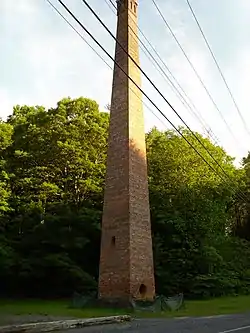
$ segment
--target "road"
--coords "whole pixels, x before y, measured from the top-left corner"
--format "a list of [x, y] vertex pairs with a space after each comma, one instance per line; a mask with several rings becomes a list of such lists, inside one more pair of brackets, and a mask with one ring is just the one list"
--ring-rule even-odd
[[250, 333], [250, 314], [246, 314], [242, 315], [238, 315], [220, 316], [197, 318], [164, 319], [142, 319], [134, 320], [129, 323], [117, 325], [113, 325], [99, 326], [86, 328], [67, 331], [67, 333], [112, 333], [116, 332], [121, 333], [235, 333]]

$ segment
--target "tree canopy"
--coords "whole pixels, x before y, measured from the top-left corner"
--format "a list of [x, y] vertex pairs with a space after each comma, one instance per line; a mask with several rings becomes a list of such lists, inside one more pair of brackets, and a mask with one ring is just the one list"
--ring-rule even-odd
[[[101, 112], [95, 101], [83, 97], [76, 99], [65, 98], [58, 102], [57, 107], [46, 110], [43, 106], [15, 106], [12, 115], [0, 123], [0, 295], [44, 297], [68, 297], [76, 291], [87, 293], [95, 291], [97, 286], [102, 208], [109, 119], [109, 113]], [[244, 158], [241, 168], [235, 168], [233, 159], [220, 147], [198, 133], [195, 134], [223, 168], [224, 173], [188, 130], [180, 128], [183, 137], [171, 129], [163, 132], [153, 128], [146, 136], [150, 198], [157, 293], [169, 296], [182, 291], [187, 297], [204, 297], [250, 293], [250, 207], [249, 203], [250, 179], [250, 155]], [[187, 143], [184, 138], [191, 142], [217, 172], [214, 172]]]

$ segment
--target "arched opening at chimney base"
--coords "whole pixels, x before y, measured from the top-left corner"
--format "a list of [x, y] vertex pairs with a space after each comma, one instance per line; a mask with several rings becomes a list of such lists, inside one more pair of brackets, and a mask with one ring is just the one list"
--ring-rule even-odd
[[147, 288], [145, 284], [141, 284], [139, 290], [139, 292], [142, 297], [146, 297], [145, 296], [147, 292]]
[[112, 236], [111, 241], [111, 246], [114, 247], [115, 247], [116, 243], [116, 237], [114, 236]]

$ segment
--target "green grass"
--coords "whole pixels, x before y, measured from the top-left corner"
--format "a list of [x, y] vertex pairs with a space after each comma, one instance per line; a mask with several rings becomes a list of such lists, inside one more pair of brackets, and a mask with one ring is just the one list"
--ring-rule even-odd
[[[69, 301], [55, 300], [56, 301], [34, 300], [0, 300], [0, 315], [42, 315], [66, 317], [84, 318], [106, 316], [124, 314], [129, 314], [129, 310], [111, 309], [68, 309]], [[137, 317], [165, 317], [167, 318], [183, 316], [203, 316], [227, 314], [250, 312], [250, 296], [237, 296], [239, 297], [218, 298], [200, 301], [187, 301], [184, 308], [178, 311], [167, 312], [163, 313], [147, 313], [143, 312], [133, 314]]]
[[117, 309], [73, 309], [69, 308], [69, 301], [67, 300], [11, 300], [0, 300], [0, 315], [35, 315], [54, 316], [67, 317], [86, 318], [106, 316], [124, 314], [124, 311]]
[[158, 314], [153, 313], [149, 314], [149, 313], [142, 314], [142, 316], [151, 317], [174, 317], [197, 316], [207, 316], [227, 314], [234, 314], [241, 313], [250, 312], [250, 296], [239, 296], [235, 297], [216, 298], [207, 300], [187, 301], [184, 304], [184, 308], [177, 311], [168, 312], [162, 313], [156, 313]]

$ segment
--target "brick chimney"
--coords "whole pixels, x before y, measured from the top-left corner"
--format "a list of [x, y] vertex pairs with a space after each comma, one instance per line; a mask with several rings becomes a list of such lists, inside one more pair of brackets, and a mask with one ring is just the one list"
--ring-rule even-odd
[[[99, 299], [105, 300], [130, 301], [136, 299], [153, 300], [155, 295], [155, 288], [152, 243], [148, 189], [144, 120], [141, 95], [139, 90], [115, 64], [114, 68], [110, 116], [110, 124], [108, 146], [107, 169], [104, 199], [99, 276]], [[118, 18], [117, 27], [117, 40], [139, 65], [138, 25], [137, 21], [138, 9], [138, 0], [117, 0], [117, 7]], [[117, 62], [130, 77], [140, 86], [141, 82], [141, 72], [117, 43], [115, 53], [115, 58]]]

